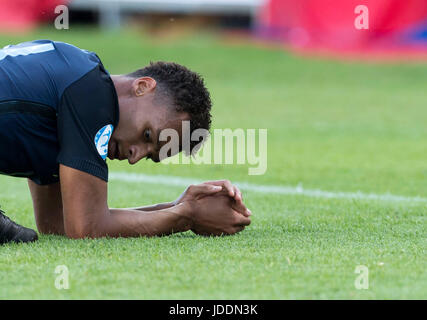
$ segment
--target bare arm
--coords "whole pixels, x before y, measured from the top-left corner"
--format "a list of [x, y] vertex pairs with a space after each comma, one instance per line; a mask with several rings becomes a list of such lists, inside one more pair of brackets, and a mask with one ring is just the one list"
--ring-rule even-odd
[[[56, 183], [47, 185], [39, 185], [28, 179], [28, 184], [33, 203], [34, 213], [37, 227], [40, 233], [47, 234], [65, 235], [63, 215], [62, 198], [61, 196], [60, 183]], [[145, 212], [148, 211], [156, 211], [169, 208], [176, 205], [172, 202], [157, 204], [136, 208], [130, 208], [130, 210], [136, 210]]]
[[175, 206], [171, 208], [156, 210], [142, 214], [139, 210], [125, 209], [109, 209], [107, 203], [107, 183], [102, 180], [84, 172], [68, 167], [60, 165], [60, 174], [61, 188], [64, 211], [64, 223], [66, 235], [72, 238], [97, 237], [109, 236], [112, 237], [125, 237], [148, 236], [163, 235], [177, 232], [190, 230], [192, 225], [190, 216], [185, 205]]
[[90, 237], [94, 238], [107, 236], [114, 237], [128, 237], [164, 235], [191, 230], [198, 234], [209, 235], [233, 234], [241, 231], [250, 223], [250, 219], [244, 216], [232, 208], [232, 199], [228, 196], [207, 196], [199, 200], [185, 201], [169, 208], [142, 213], [138, 210], [126, 209], [109, 209], [107, 203], [107, 182], [83, 172], [60, 164], [60, 171], [61, 191], [63, 203], [64, 221], [64, 227], [67, 237], [78, 238]]
[[139, 207], [129, 208], [126, 209], [132, 210], [136, 210], [146, 212], [161, 210], [173, 207], [175, 204], [172, 202], [168, 202], [164, 203], [162, 203], [151, 205]]
[[62, 205], [62, 201], [60, 189], [60, 184], [56, 183], [42, 186], [37, 184], [30, 180], [28, 180], [28, 184], [32, 198], [34, 211], [37, 227], [40, 233], [65, 235], [64, 229]]
[[184, 192], [174, 201], [141, 207], [131, 208], [128, 209], [143, 211], [152, 211], [165, 209], [190, 200], [198, 200], [204, 198], [202, 197], [217, 195], [228, 195], [233, 200], [232, 205], [233, 209], [247, 217], [251, 215], [250, 210], [246, 208], [245, 203], [244, 205], [241, 191], [228, 180], [217, 180], [215, 181], [208, 181], [200, 184], [188, 186]]

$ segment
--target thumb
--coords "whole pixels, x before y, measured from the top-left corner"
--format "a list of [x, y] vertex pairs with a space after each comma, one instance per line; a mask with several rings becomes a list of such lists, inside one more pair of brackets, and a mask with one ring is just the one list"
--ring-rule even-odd
[[206, 185], [201, 184], [201, 185], [196, 186], [196, 188], [194, 188], [193, 193], [195, 195], [211, 195], [216, 193], [222, 190], [222, 186]]
[[208, 185], [207, 188], [207, 192], [212, 193], [216, 193], [220, 191], [222, 191], [223, 187], [222, 189], [222, 186], [220, 186]]

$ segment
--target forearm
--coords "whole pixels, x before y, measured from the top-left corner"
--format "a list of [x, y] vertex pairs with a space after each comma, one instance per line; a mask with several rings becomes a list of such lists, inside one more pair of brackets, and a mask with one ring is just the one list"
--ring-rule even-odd
[[150, 236], [158, 236], [187, 231], [191, 229], [191, 218], [182, 204], [174, 207], [170, 208], [142, 213], [138, 210], [124, 209], [110, 209], [105, 218], [96, 228], [92, 235], [94, 237], [101, 237], [105, 236], [114, 237], [127, 237]]
[[63, 235], [65, 234], [64, 228], [63, 211], [61, 195], [59, 183], [41, 186], [36, 184], [32, 181], [28, 179], [28, 183], [32, 198], [34, 211], [37, 227], [40, 233]]
[[162, 210], [170, 208], [174, 206], [174, 203], [172, 202], [168, 202], [164, 203], [161, 203], [147, 206], [131, 208], [126, 208], [126, 210], [136, 210], [146, 212], [148, 212]]

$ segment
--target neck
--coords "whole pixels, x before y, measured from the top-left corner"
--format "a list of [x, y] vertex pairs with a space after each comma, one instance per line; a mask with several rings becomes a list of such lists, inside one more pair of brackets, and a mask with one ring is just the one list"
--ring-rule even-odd
[[124, 75], [110, 75], [111, 78], [115, 87], [117, 95], [119, 98], [130, 95], [129, 94], [129, 83], [132, 82], [132, 79]]
[[120, 119], [124, 118], [124, 112], [132, 105], [131, 100], [132, 96], [131, 91], [131, 83], [134, 80], [124, 75], [110, 75], [111, 78], [115, 87], [116, 92], [117, 94], [119, 105]]

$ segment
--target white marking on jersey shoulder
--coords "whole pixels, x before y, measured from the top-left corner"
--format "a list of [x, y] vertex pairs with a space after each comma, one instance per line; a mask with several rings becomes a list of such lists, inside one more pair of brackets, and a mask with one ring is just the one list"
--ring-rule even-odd
[[11, 46], [7, 46], [0, 50], [0, 60], [2, 60], [8, 56], [10, 56], [15, 57], [20, 55], [25, 56], [27, 55], [41, 53], [54, 50], [54, 47], [52, 43], [46, 43], [44, 44], [34, 44]]

